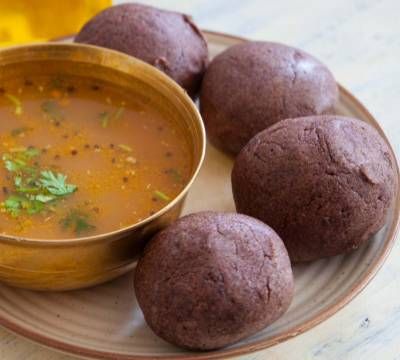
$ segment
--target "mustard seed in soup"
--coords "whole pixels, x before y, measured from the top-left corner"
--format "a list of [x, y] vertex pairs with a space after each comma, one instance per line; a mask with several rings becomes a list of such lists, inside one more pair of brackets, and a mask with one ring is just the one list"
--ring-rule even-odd
[[192, 161], [183, 133], [175, 125], [150, 106], [140, 101], [136, 97], [110, 85], [79, 77], [37, 77], [16, 80], [0, 84], [0, 151], [1, 155], [0, 172], [1, 185], [0, 200], [0, 233], [25, 237], [53, 239], [87, 236], [113, 231], [133, 224], [155, 213], [179, 194], [190, 176]]

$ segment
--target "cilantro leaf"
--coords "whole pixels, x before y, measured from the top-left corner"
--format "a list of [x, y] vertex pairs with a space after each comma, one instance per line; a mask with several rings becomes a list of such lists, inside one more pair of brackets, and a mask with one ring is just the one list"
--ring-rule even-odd
[[109, 122], [110, 116], [111, 115], [107, 112], [105, 111], [101, 113], [100, 112], [99, 116], [101, 123], [102, 127], [105, 128], [107, 127]]
[[40, 150], [34, 147], [29, 147], [23, 152], [22, 156], [29, 160], [39, 155], [40, 154]]
[[63, 227], [64, 228], [69, 228], [73, 230], [77, 235], [88, 232], [96, 228], [95, 226], [89, 223], [89, 215], [79, 210], [75, 209], [72, 209], [65, 218], [60, 221], [60, 223]]
[[20, 187], [22, 183], [22, 177], [20, 176], [15, 176], [14, 181], [14, 183], [16, 187]]
[[99, 114], [100, 121], [103, 128], [107, 128], [110, 121], [113, 120], [118, 120], [123, 114], [125, 110], [125, 108], [124, 107], [120, 107], [111, 113], [105, 111]]
[[179, 183], [183, 182], [183, 178], [179, 171], [177, 169], [173, 168], [169, 168], [164, 171], [164, 173], [170, 176], [175, 182]]
[[22, 203], [24, 200], [24, 198], [17, 195], [10, 195], [4, 202], [3, 204], [2, 204], [7, 212], [11, 214], [11, 216], [16, 217], [19, 215], [22, 209]]
[[27, 202], [25, 207], [24, 208], [30, 216], [31, 215], [41, 212], [44, 208], [44, 204], [42, 202], [35, 200], [29, 200], [31, 201]]
[[11, 172], [17, 172], [22, 171], [32, 173], [34, 168], [28, 166], [27, 162], [40, 154], [40, 150], [36, 148], [32, 147], [26, 148], [22, 147], [20, 148], [14, 148], [9, 150], [13, 153], [12, 154], [8, 153], [3, 154], [2, 159], [4, 163], [7, 170]]
[[125, 109], [124, 107], [119, 107], [113, 114], [113, 119], [116, 120], [117, 120], [122, 117], [123, 113], [124, 113]]
[[6, 169], [11, 172], [17, 172], [21, 170], [27, 165], [25, 161], [18, 159], [13, 159], [9, 157], [8, 158], [6, 153], [4, 156], [3, 154], [3, 159]]
[[[25, 176], [23, 177], [20, 175], [18, 175], [14, 177], [14, 184], [16, 188], [17, 192], [22, 193], [33, 194], [37, 194], [41, 192], [41, 185], [38, 181], [36, 177], [36, 176], [26, 178]], [[25, 175], [27, 174], [22, 174]]]
[[157, 190], [155, 190], [154, 193], [155, 196], [160, 199], [164, 201], [169, 201], [171, 200], [170, 197], [161, 191]]
[[56, 174], [49, 170], [45, 171], [40, 171], [38, 164], [30, 165], [32, 159], [40, 154], [39, 150], [33, 147], [25, 148], [22, 147], [10, 149], [10, 153], [3, 154], [2, 159], [7, 170], [14, 174], [15, 194], [10, 195], [1, 205], [11, 216], [16, 217], [25, 212], [29, 215], [35, 214], [45, 210], [52, 210], [51, 202], [55, 201], [59, 198], [73, 193], [78, 188], [74, 185], [66, 183], [67, 176], [56, 172]]
[[35, 214], [43, 210], [44, 206], [42, 202], [35, 200], [31, 200], [25, 196], [17, 194], [13, 194], [8, 197], [2, 204], [5, 210], [13, 217], [19, 216], [22, 210], [26, 210], [29, 215]]
[[51, 170], [41, 171], [41, 177], [39, 180], [43, 187], [50, 193], [54, 195], [61, 196], [67, 195], [72, 193], [78, 189], [76, 185], [66, 183], [67, 176], [60, 173], [54, 174]]
[[24, 134], [29, 131], [32, 131], [33, 129], [29, 127], [21, 127], [17, 128], [11, 130], [11, 135], [14, 137], [16, 137], [22, 134]]
[[45, 100], [41, 105], [41, 109], [45, 115], [54, 121], [60, 121], [64, 120], [64, 115], [57, 101], [51, 100]]
[[15, 115], [21, 115], [23, 111], [22, 106], [21, 100], [19, 99], [15, 96], [11, 94], [7, 93], [4, 96], [15, 106], [15, 110], [14, 111]]
[[119, 144], [116, 146], [122, 150], [128, 152], [132, 152], [132, 148], [129, 146], [125, 144]]
[[38, 201], [42, 203], [46, 203], [52, 201], [56, 199], [56, 197], [57, 196], [53, 195], [38, 194], [34, 196], [34, 200]]

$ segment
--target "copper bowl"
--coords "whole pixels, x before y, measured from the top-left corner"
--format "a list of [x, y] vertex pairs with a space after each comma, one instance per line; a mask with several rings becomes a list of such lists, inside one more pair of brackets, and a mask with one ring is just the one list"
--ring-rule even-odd
[[142, 221], [119, 230], [94, 236], [71, 239], [46, 240], [7, 236], [0, 236], [0, 280], [10, 285], [37, 290], [65, 290], [82, 288], [105, 282], [129, 271], [134, 267], [135, 261], [150, 236], [176, 219], [180, 214], [185, 197], [198, 173], [203, 161], [205, 152], [205, 132], [201, 117], [195, 105], [183, 89], [167, 76], [153, 67], [137, 59], [115, 51], [93, 46], [73, 44], [41, 44], [10, 48], [0, 51], [0, 82], [6, 77], [33, 74], [63, 74], [89, 77], [100, 80], [105, 80], [133, 92], [150, 103], [172, 120], [185, 132], [193, 159], [190, 179], [178, 196], [158, 212]]

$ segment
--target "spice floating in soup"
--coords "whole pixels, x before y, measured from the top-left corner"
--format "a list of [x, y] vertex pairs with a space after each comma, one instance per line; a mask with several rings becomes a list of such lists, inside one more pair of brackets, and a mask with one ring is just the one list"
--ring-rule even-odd
[[87, 236], [113, 231], [136, 223], [155, 213], [176, 197], [183, 188], [191, 173], [192, 160], [183, 132], [171, 121], [136, 97], [108, 84], [77, 77], [51, 77], [40, 76], [27, 79], [17, 79], [3, 84], [0, 88], [0, 151], [1, 155], [0, 172], [1, 185], [0, 202], [0, 232], [7, 235], [51, 239]]

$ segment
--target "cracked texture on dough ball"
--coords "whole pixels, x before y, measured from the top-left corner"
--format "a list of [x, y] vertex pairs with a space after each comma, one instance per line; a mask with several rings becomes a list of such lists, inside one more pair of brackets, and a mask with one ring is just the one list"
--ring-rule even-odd
[[260, 330], [273, 322], [287, 310], [293, 296], [293, 277], [290, 262], [283, 242], [271, 228], [259, 221], [244, 215], [229, 213], [203, 212], [183, 217], [155, 236], [146, 248], [144, 254], [138, 264], [135, 275], [135, 288], [138, 301], [146, 321], [155, 333], [167, 341], [185, 348], [206, 350], [218, 348], [231, 344]]
[[246, 143], [259, 132], [280, 120], [296, 117], [334, 113], [334, 107], [338, 99], [338, 89], [335, 79], [327, 67], [310, 55], [300, 50], [282, 44], [267, 42], [245, 42], [231, 47], [218, 56], [210, 63], [203, 80], [200, 97], [201, 112], [206, 126], [208, 136], [214, 145], [227, 152], [237, 154]]
[[236, 159], [232, 173], [232, 187], [237, 211], [257, 218], [273, 227], [284, 241], [292, 261], [308, 261], [348, 252], [357, 248], [368, 239], [384, 225], [386, 215], [393, 201], [398, 185], [394, 159], [390, 150], [376, 130], [366, 123], [359, 120], [338, 116], [316, 116], [281, 121], [255, 136], [243, 149]]

